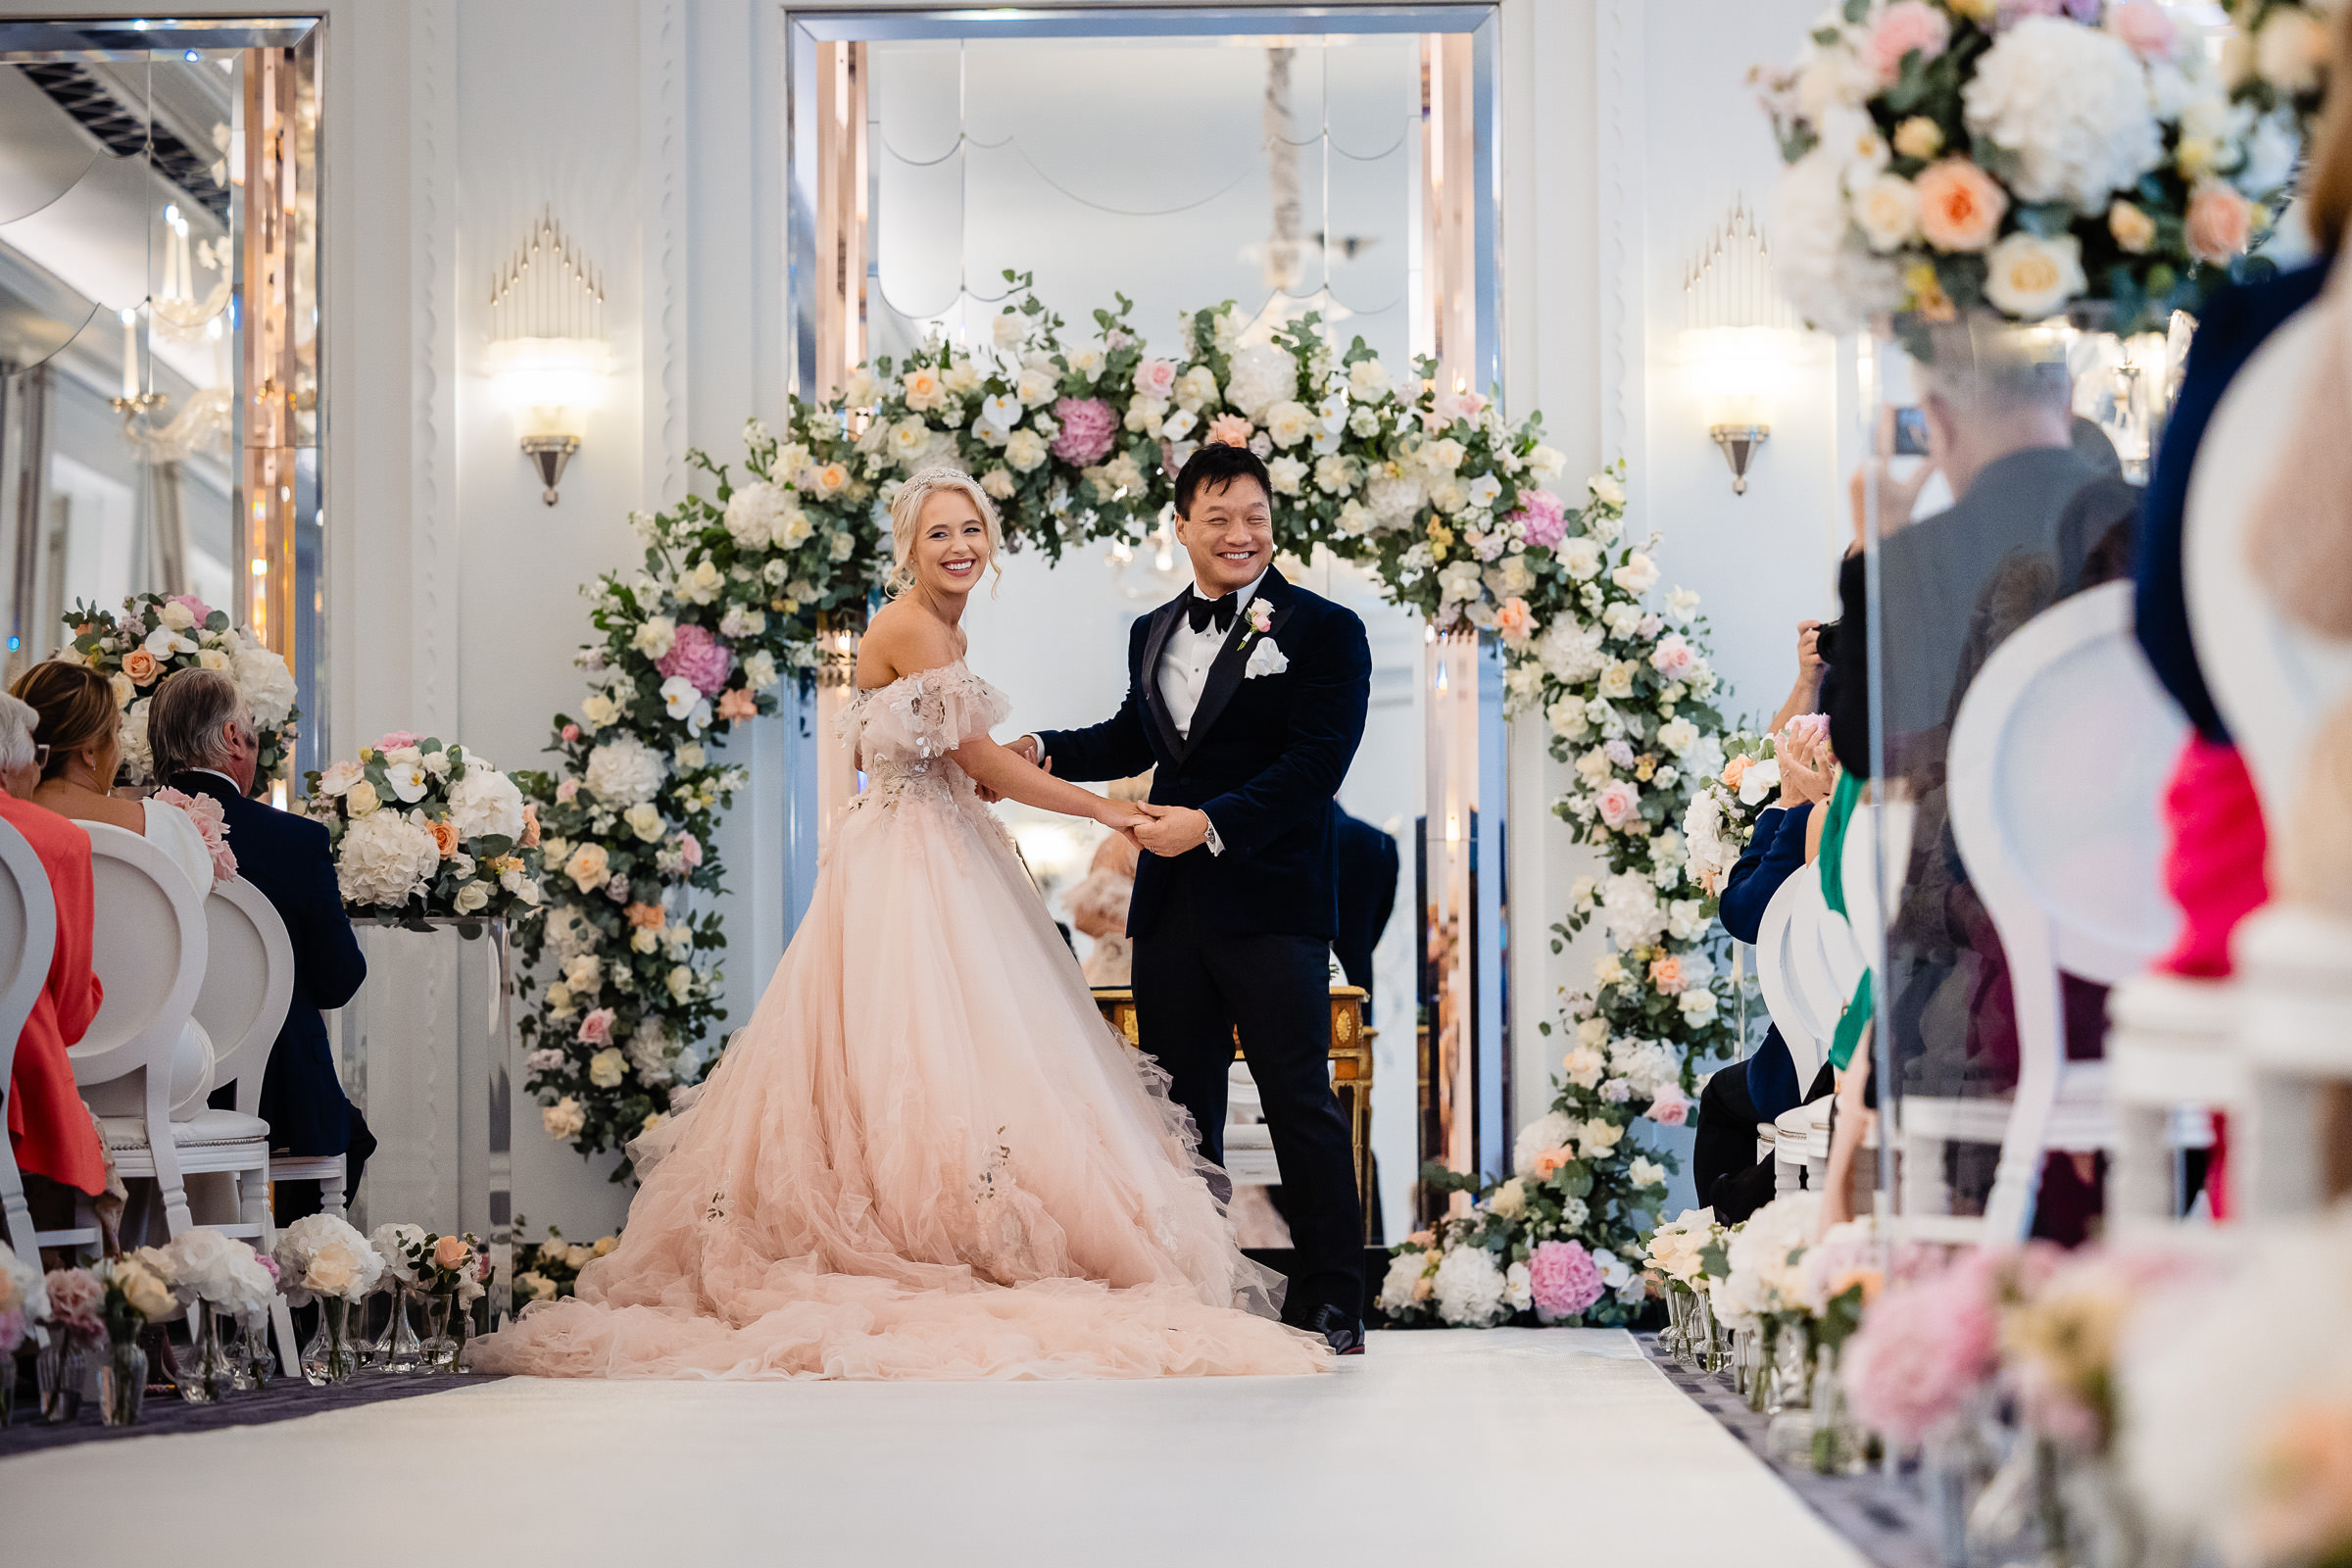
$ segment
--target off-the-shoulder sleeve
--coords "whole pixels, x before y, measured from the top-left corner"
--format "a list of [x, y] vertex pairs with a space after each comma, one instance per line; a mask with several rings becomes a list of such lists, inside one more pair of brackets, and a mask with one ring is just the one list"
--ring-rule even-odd
[[852, 713], [844, 714], [843, 734], [859, 748], [868, 761], [884, 757], [924, 758], [944, 755], [974, 736], [984, 735], [1008, 715], [1011, 705], [997, 689], [959, 666], [950, 666], [910, 676], [868, 695]]

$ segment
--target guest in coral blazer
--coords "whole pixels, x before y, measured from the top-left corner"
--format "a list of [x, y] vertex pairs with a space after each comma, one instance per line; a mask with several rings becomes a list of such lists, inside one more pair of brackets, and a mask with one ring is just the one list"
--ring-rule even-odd
[[106, 1186], [105, 1158], [95, 1124], [78, 1095], [69, 1055], [100, 1008], [103, 989], [92, 967], [94, 904], [90, 841], [82, 827], [27, 800], [40, 775], [32, 737], [38, 717], [29, 706], [12, 696], [0, 695], [0, 819], [24, 838], [43, 863], [55, 905], [56, 938], [46, 982], [18, 1040], [8, 1085], [6, 1111], [10, 1142], [38, 1224], [69, 1224], [72, 1199], [48, 1185], [96, 1197]]

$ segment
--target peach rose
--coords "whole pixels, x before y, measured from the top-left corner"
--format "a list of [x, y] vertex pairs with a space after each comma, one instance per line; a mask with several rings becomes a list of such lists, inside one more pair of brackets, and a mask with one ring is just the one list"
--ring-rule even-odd
[[144, 648], [135, 648], [123, 657], [122, 667], [124, 674], [137, 685], [144, 686], [154, 682], [162, 670], [161, 662]]
[[1513, 644], [1524, 643], [1536, 628], [1536, 620], [1524, 598], [1513, 597], [1504, 601], [1496, 612], [1494, 629], [1503, 641]]
[[1946, 158], [1925, 169], [1914, 182], [1920, 205], [1919, 228], [1933, 246], [1946, 252], [1982, 251], [1995, 238], [2009, 199], [1998, 183], [1973, 163], [1963, 158]]
[[1648, 967], [1649, 977], [1654, 988], [1662, 994], [1672, 995], [1684, 990], [1685, 980], [1680, 956], [1671, 956], [1653, 960]]
[[1720, 776], [1720, 782], [1728, 788], [1736, 790], [1740, 788], [1741, 779], [1750, 763], [1751, 759], [1742, 756], [1733, 758], [1726, 765]]
[[721, 694], [717, 706], [717, 716], [722, 721], [731, 722], [749, 719], [757, 716], [757, 701], [753, 694], [746, 688], [733, 688]]
[[456, 1270], [466, 1261], [472, 1250], [461, 1236], [444, 1236], [437, 1241], [432, 1251], [432, 1261], [436, 1267], [445, 1270]]
[[1253, 427], [1248, 418], [1232, 412], [1218, 415], [1211, 422], [1203, 438], [1203, 444], [1209, 445], [1220, 444], [1246, 446], [1254, 432]]
[[2251, 204], [2238, 192], [2225, 184], [2215, 182], [2202, 185], [2193, 193], [2186, 216], [2185, 236], [2190, 253], [2198, 260], [2215, 265], [2226, 264], [2248, 248], [2251, 226]]
[[2156, 222], [2140, 207], [2118, 199], [2110, 207], [2107, 221], [2111, 234], [2123, 250], [2132, 254], [2143, 254], [2155, 240]]
[[526, 849], [538, 846], [541, 840], [541, 826], [539, 821], [536, 802], [525, 805], [523, 815], [523, 832], [517, 844], [518, 848]]
[[459, 835], [452, 821], [444, 819], [428, 819], [427, 826], [435, 842], [440, 858], [446, 859], [457, 853], [460, 843]]
[[1564, 1145], [1539, 1152], [1533, 1161], [1535, 1173], [1540, 1177], [1547, 1178], [1573, 1160], [1573, 1152]]
[[662, 906], [639, 902], [626, 906], [625, 917], [632, 928], [661, 930], [666, 919]]

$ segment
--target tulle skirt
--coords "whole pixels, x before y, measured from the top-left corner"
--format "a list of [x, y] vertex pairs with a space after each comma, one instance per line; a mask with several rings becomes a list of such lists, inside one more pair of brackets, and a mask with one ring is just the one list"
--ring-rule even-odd
[[1323, 1341], [1276, 1322], [1279, 1278], [1240, 1255], [1228, 1218], [1206, 1187], [1190, 1118], [1167, 1098], [1165, 1078], [1105, 1026], [998, 819], [972, 799], [967, 780], [944, 770], [869, 790], [843, 818], [809, 911], [757, 1010], [690, 1109], [631, 1147], [646, 1172], [617, 1250], [582, 1272], [576, 1298], [530, 1306], [513, 1327], [480, 1343], [473, 1365], [485, 1370], [562, 1376], [749, 1378], [980, 1379], [1307, 1373], [1330, 1364]]

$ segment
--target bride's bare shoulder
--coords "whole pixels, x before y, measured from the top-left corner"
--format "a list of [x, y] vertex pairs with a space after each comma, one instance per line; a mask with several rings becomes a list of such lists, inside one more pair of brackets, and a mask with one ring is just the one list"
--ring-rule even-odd
[[872, 690], [922, 671], [951, 664], [962, 657], [962, 635], [910, 600], [899, 600], [886, 605], [873, 616], [860, 642], [856, 682], [862, 689]]

